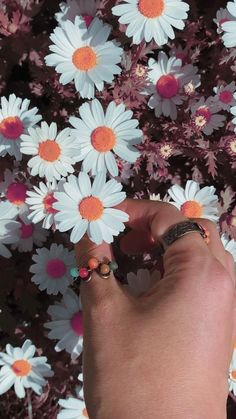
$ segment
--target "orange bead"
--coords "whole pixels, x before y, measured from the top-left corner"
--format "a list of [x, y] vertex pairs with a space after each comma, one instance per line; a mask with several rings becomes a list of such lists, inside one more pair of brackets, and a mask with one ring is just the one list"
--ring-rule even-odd
[[99, 261], [95, 258], [91, 258], [90, 260], [89, 258], [88, 265], [90, 269], [96, 269], [98, 267], [99, 263]]
[[100, 273], [103, 275], [109, 274], [110, 273], [110, 269], [109, 265], [103, 263], [103, 264], [100, 265]]

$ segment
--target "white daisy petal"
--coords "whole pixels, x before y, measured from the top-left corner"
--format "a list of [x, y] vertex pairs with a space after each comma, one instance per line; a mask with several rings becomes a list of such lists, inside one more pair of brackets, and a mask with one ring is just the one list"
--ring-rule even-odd
[[25, 135], [22, 140], [20, 148], [22, 153], [27, 155], [32, 154], [33, 147], [36, 147], [35, 156], [28, 161], [28, 165], [31, 169], [31, 174], [34, 176], [39, 175], [41, 178], [45, 176], [47, 181], [51, 182], [54, 180], [60, 180], [62, 176], [66, 176], [74, 171], [72, 165], [79, 161], [80, 161], [79, 152], [79, 144], [76, 138], [72, 137], [70, 129], [66, 128], [57, 135], [57, 126], [54, 122], [49, 126], [46, 122], [42, 122], [41, 127], [34, 129], [32, 128], [28, 135]]
[[[148, 79], [150, 83], [146, 92], [152, 94], [148, 104], [151, 109], [155, 109], [156, 116], [160, 116], [162, 114], [167, 117], [171, 117], [172, 121], [177, 118], [177, 105], [182, 104], [183, 100], [187, 99], [187, 96], [184, 91], [184, 87], [190, 83], [193, 89], [194, 89], [200, 85], [200, 77], [197, 73], [197, 68], [192, 65], [182, 65], [182, 61], [174, 56], [169, 58], [162, 50], [158, 56], [158, 62], [151, 58], [148, 63], [149, 67]], [[167, 21], [162, 20], [162, 25], [165, 25], [167, 31]]]
[[[96, 175], [92, 185], [89, 177], [85, 172], [80, 172], [77, 184], [74, 176], [68, 178], [68, 184], [71, 187], [64, 186], [67, 193], [61, 192], [55, 194], [57, 201], [54, 205], [58, 212], [55, 216], [59, 231], [65, 231], [67, 227], [72, 228], [71, 237], [71, 242], [76, 243], [82, 238], [86, 231], [96, 243], [101, 242], [104, 236], [101, 230], [99, 220], [101, 221], [103, 214], [108, 214], [110, 211], [115, 221], [117, 217], [121, 221], [127, 221], [128, 217], [124, 212], [110, 208], [110, 206], [116, 205], [125, 199], [125, 193], [121, 192], [122, 186], [115, 179], [111, 180], [106, 183], [106, 175], [104, 171]], [[118, 227], [115, 231], [116, 235], [120, 232]], [[118, 223], [122, 230], [123, 232], [124, 226]], [[68, 194], [74, 194], [72, 200]], [[111, 232], [108, 227], [110, 237]], [[75, 190], [78, 190], [79, 196]], [[73, 181], [73, 189], [71, 186]]]
[[[218, 211], [216, 205], [218, 196], [214, 195], [215, 189], [214, 187], [206, 187], [200, 190], [199, 184], [194, 181], [188, 181], [186, 185], [185, 190], [178, 185], [173, 185], [168, 191], [169, 195], [173, 200], [172, 204], [176, 206], [187, 218], [207, 218], [216, 222], [219, 218], [217, 214]], [[207, 196], [207, 201], [205, 200], [205, 196]]]
[[181, 0], [171, 1], [167, 0], [152, 2], [152, 3], [146, 0], [125, 0], [126, 4], [120, 4], [112, 8], [112, 11], [115, 16], [119, 16], [119, 22], [122, 24], [127, 24], [126, 36], [133, 37], [133, 44], [140, 44], [142, 40], [149, 42], [153, 39], [160, 45], [162, 45], [168, 42], [168, 35], [172, 40], [174, 37], [174, 33], [172, 28], [167, 21], [167, 17], [171, 16], [173, 20], [172, 26], [176, 27], [180, 26], [183, 30], [184, 24], [183, 19], [187, 18], [187, 12], [189, 9], [189, 5]]
[[[14, 389], [17, 397], [21, 398], [25, 397], [25, 388], [32, 388], [33, 391], [37, 390], [36, 392], [42, 391], [42, 385], [47, 384], [43, 377], [49, 377], [53, 375], [50, 365], [46, 363], [47, 359], [46, 357], [33, 357], [37, 348], [28, 340], [23, 344], [22, 348], [13, 348], [7, 345], [8, 356], [3, 351], [0, 355], [1, 364], [2, 366], [0, 370], [0, 394], [4, 394], [6, 392], [14, 385]], [[35, 374], [36, 370], [38, 374]], [[41, 383], [37, 383], [38, 380]]]
[[[46, 56], [45, 61], [47, 65], [55, 67], [57, 72], [62, 73], [60, 77], [61, 83], [65, 84], [70, 82], [74, 79], [76, 89], [83, 98], [94, 98], [95, 94], [95, 86], [98, 90], [102, 90], [104, 81], [110, 83], [114, 80], [114, 75], [119, 73], [122, 70], [117, 66], [121, 61], [121, 57], [123, 50], [114, 43], [107, 40], [111, 30], [111, 27], [95, 17], [85, 14], [84, 17], [77, 15], [75, 19], [70, 20], [66, 20], [60, 15], [61, 28], [57, 27], [54, 31], [50, 38], [56, 44], [49, 47], [53, 53]], [[106, 59], [108, 53], [110, 60], [108, 68], [106, 66]], [[65, 16], [67, 17], [69, 8], [68, 7]], [[112, 44], [112, 53], [110, 53], [110, 47]], [[87, 29], [86, 25], [90, 26]]]
[[[81, 351], [82, 351], [83, 335], [82, 308], [81, 305], [80, 300], [77, 296], [72, 289], [68, 289], [62, 298], [61, 302], [49, 307], [48, 312], [51, 317], [52, 321], [48, 322], [43, 325], [50, 330], [48, 337], [51, 339], [55, 339], [59, 340], [57, 344], [55, 349], [58, 351], [65, 350], [73, 356], [75, 360], [79, 356]], [[77, 352], [76, 357], [74, 357], [75, 349]], [[80, 346], [80, 352], [77, 351]]]
[[[45, 248], [36, 250], [38, 254], [36, 259], [34, 256], [33, 259], [37, 262], [30, 267], [30, 272], [34, 273], [31, 280], [38, 285], [41, 290], [46, 290], [48, 294], [52, 294], [56, 295], [60, 292], [62, 293], [66, 292], [70, 279], [70, 270], [74, 264], [74, 252], [70, 252], [65, 248], [61, 245], [52, 244], [49, 250]], [[64, 252], [60, 256], [60, 251]]]
[[142, 139], [142, 131], [136, 128], [139, 122], [135, 119], [131, 119], [133, 114], [131, 111], [126, 111], [123, 104], [116, 105], [114, 101], [109, 104], [105, 114], [99, 101], [96, 99], [89, 103], [83, 104], [79, 110], [81, 119], [73, 117], [69, 119], [74, 128], [73, 134], [76, 138], [80, 138], [81, 150], [79, 160], [83, 161], [82, 168], [87, 174], [91, 169], [93, 176], [102, 171], [107, 171], [113, 176], [118, 176], [118, 167], [113, 153], [115, 153], [124, 160], [134, 163], [139, 156], [139, 152], [135, 149], [134, 145], [138, 145]]

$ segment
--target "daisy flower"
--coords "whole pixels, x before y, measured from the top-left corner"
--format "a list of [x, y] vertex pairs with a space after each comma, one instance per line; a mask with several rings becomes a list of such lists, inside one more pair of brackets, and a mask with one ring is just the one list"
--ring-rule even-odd
[[235, 47], [236, 45], [236, 0], [227, 3], [227, 8], [228, 12], [232, 15], [232, 17], [230, 21], [226, 21], [221, 25], [224, 32], [225, 32], [222, 38], [225, 46], [226, 48]]
[[219, 34], [223, 33], [222, 24], [229, 21], [233, 20], [233, 16], [231, 15], [227, 9], [221, 8], [217, 11], [216, 18], [212, 20], [214, 21], [214, 22], [217, 26], [217, 33]]
[[21, 151], [23, 154], [35, 156], [28, 161], [28, 165], [31, 170], [31, 175], [34, 176], [38, 175], [42, 178], [45, 177], [47, 181], [52, 181], [54, 178], [58, 180], [62, 177], [74, 172], [73, 165], [78, 161], [79, 153], [78, 142], [71, 137], [69, 128], [64, 129], [59, 134], [57, 131], [57, 124], [52, 122], [49, 126], [46, 122], [42, 122], [40, 127], [28, 129], [29, 135], [22, 135]]
[[213, 90], [216, 95], [213, 99], [218, 105], [220, 110], [222, 109], [223, 110], [230, 111], [230, 107], [235, 106], [235, 116], [236, 114], [236, 93], [234, 96], [234, 94], [236, 90], [236, 85], [234, 81], [227, 85], [225, 86], [221, 85], [213, 88]]
[[[236, 125], [236, 103], [234, 103], [234, 106], [230, 108], [230, 111], [233, 116], [234, 114], [234, 117], [232, 121], [232, 123]], [[236, 101], [236, 94], [235, 92], [233, 96], [234, 102]], [[235, 130], [236, 132], [236, 127]]]
[[121, 56], [124, 50], [117, 46], [114, 41], [107, 41], [112, 28], [108, 25], [104, 25], [102, 21], [95, 17], [88, 29], [84, 20], [81, 16], [77, 16], [74, 23], [68, 20], [63, 23], [62, 27], [57, 27], [49, 38], [55, 43], [48, 48], [54, 53], [45, 56], [45, 61], [48, 66], [56, 67], [56, 71], [61, 74], [60, 78], [60, 82], [64, 85], [74, 80], [76, 89], [82, 98], [94, 98], [95, 94], [95, 87], [101, 92], [104, 88], [104, 81], [111, 84], [116, 74], [120, 74], [121, 68], [117, 66], [121, 61]]
[[81, 171], [77, 179], [74, 175], [69, 176], [67, 181], [64, 185], [64, 192], [55, 192], [55, 198], [59, 201], [53, 204], [53, 207], [59, 211], [54, 217], [58, 223], [58, 229], [62, 232], [72, 229], [70, 238], [73, 243], [78, 243], [86, 232], [91, 240], [97, 244], [101, 244], [103, 240], [108, 243], [113, 242], [113, 236], [116, 236], [125, 229], [124, 222], [128, 221], [128, 215], [122, 211], [111, 207], [115, 206], [122, 202], [126, 196], [125, 192], [122, 192], [122, 185], [113, 179], [106, 183], [106, 176], [104, 172], [99, 173], [95, 178], [92, 186], [90, 178], [86, 173]]
[[221, 236], [221, 240], [224, 247], [226, 251], [228, 251], [232, 255], [235, 262], [235, 268], [236, 266], [236, 241], [234, 239], [230, 239], [230, 237], [225, 233]]
[[7, 168], [4, 173], [4, 181], [0, 183], [0, 196], [8, 201], [12, 207], [16, 209], [19, 215], [27, 222], [27, 217], [29, 210], [26, 200], [27, 192], [31, 187], [29, 181], [23, 182], [18, 179], [17, 172], [16, 170], [11, 171]]
[[60, 9], [61, 11], [55, 14], [55, 18], [60, 24], [67, 20], [74, 22], [76, 16], [82, 16], [85, 22], [87, 27], [89, 27], [92, 21], [96, 14], [98, 6], [99, 6], [100, 2], [100, 0], [68, 0], [65, 2], [63, 2], [59, 4]]
[[184, 189], [178, 185], [174, 185], [167, 191], [174, 202], [169, 202], [180, 210], [182, 214], [188, 218], [205, 218], [214, 221], [218, 220], [217, 212], [218, 214], [217, 206], [218, 198], [215, 194], [216, 189], [212, 186], [208, 187], [208, 186], [201, 189], [198, 183], [192, 180], [188, 180]]
[[236, 138], [231, 138], [226, 142], [225, 147], [227, 152], [230, 156], [235, 157], [236, 157]]
[[12, 244], [11, 248], [15, 250], [16, 249], [20, 252], [29, 252], [33, 250], [33, 246], [35, 245], [41, 247], [45, 241], [46, 241], [49, 234], [49, 232], [45, 230], [40, 226], [42, 225], [36, 225], [28, 221], [26, 224], [21, 218], [16, 219], [19, 223], [19, 239], [16, 243]]
[[225, 115], [217, 114], [219, 109], [217, 103], [213, 102], [211, 98], [205, 100], [202, 96], [201, 99], [191, 107], [193, 123], [197, 129], [201, 130], [204, 134], [208, 135], [212, 134], [214, 130], [218, 130], [220, 128], [224, 126], [224, 122], [226, 119]]
[[173, 121], [177, 118], [177, 105], [181, 105], [186, 97], [184, 93], [184, 86], [192, 82], [195, 88], [200, 85], [200, 77], [197, 73], [197, 68], [190, 64], [182, 66], [182, 61], [174, 57], [168, 58], [165, 52], [161, 51], [158, 56], [158, 61], [151, 58], [148, 63], [149, 69], [148, 78], [150, 83], [147, 89], [147, 92], [152, 95], [147, 105], [152, 109], [155, 109], [155, 114], [158, 118], [162, 114], [167, 117], [170, 116]]
[[151, 273], [148, 269], [139, 269], [135, 275], [133, 272], [131, 272], [127, 274], [127, 279], [128, 283], [127, 288], [131, 294], [135, 297], [138, 297], [150, 290], [154, 284], [156, 284], [157, 281], [161, 279], [161, 274], [159, 271], [155, 270]]
[[36, 349], [30, 340], [26, 340], [20, 349], [20, 347], [13, 347], [9, 344], [6, 345], [6, 352], [0, 352], [0, 365], [2, 366], [0, 372], [0, 394], [4, 394], [6, 392], [14, 385], [14, 389], [17, 397], [21, 398], [25, 397], [25, 388], [31, 388], [36, 394], [41, 395], [42, 393], [42, 387], [48, 382], [43, 378], [53, 376], [53, 372], [51, 371], [51, 367], [47, 362], [47, 358], [42, 356], [38, 357], [34, 357]]
[[136, 128], [139, 123], [137, 119], [132, 119], [133, 113], [131, 110], [126, 111], [123, 103], [117, 105], [114, 101], [109, 104], [105, 113], [99, 101], [95, 99], [90, 103], [85, 103], [79, 108], [80, 118], [72, 117], [68, 120], [74, 128], [72, 132], [79, 141], [81, 150], [80, 157], [81, 162], [83, 159], [82, 169], [86, 172], [92, 171], [92, 176], [101, 171], [107, 171], [113, 176], [118, 176], [118, 168], [113, 152], [124, 160], [133, 163], [136, 161], [140, 154], [132, 145], [140, 143], [142, 138], [142, 131]]
[[70, 283], [71, 278], [70, 274], [70, 270], [75, 264], [75, 255], [73, 251], [69, 251], [62, 245], [57, 245], [53, 243], [50, 247], [50, 249], [45, 248], [39, 249], [35, 249], [37, 254], [33, 255], [32, 260], [36, 263], [30, 266], [30, 272], [34, 274], [31, 279], [34, 283], [38, 285], [40, 290], [45, 290], [49, 294], [57, 295], [59, 292], [63, 294], [65, 293]]
[[176, 37], [172, 27], [182, 30], [186, 24], [182, 21], [188, 17], [187, 13], [189, 10], [189, 5], [181, 0], [176, 1], [174, 0], [125, 0], [126, 4], [120, 4], [112, 8], [113, 15], [120, 16], [119, 21], [122, 24], [127, 24], [126, 36], [133, 38], [133, 44], [140, 44], [142, 40], [149, 42], [153, 39], [160, 47], [168, 42], [168, 38], [173, 39]]
[[8, 101], [6, 97], [1, 97], [0, 120], [0, 156], [4, 157], [7, 154], [14, 156], [17, 161], [21, 160], [20, 146], [22, 135], [27, 132], [28, 128], [33, 126], [39, 122], [43, 118], [37, 114], [38, 110], [36, 107], [29, 109], [30, 102], [27, 98], [22, 101], [22, 99], [15, 96], [15, 94], [10, 94]]
[[81, 353], [83, 349], [83, 332], [82, 309], [79, 297], [75, 294], [73, 290], [69, 289], [64, 295], [61, 302], [57, 302], [53, 305], [48, 307], [48, 313], [51, 317], [52, 321], [48, 322], [43, 325], [51, 331], [48, 334], [48, 338], [53, 339], [59, 339], [59, 342], [56, 344], [55, 349], [58, 352], [65, 350], [71, 355], [72, 360], [75, 360]]
[[57, 416], [57, 419], [80, 419], [89, 418], [87, 410], [85, 404], [85, 402], [76, 398], [71, 397], [67, 399], [60, 399], [59, 401], [59, 405], [63, 408]]
[[236, 344], [235, 342], [233, 354], [229, 370], [229, 376], [228, 380], [229, 386], [229, 390], [230, 392], [231, 390], [236, 397]]
[[15, 243], [19, 240], [19, 227], [20, 225], [15, 219], [17, 215], [17, 209], [11, 206], [10, 202], [4, 201], [0, 201], [0, 255], [6, 258], [10, 258], [12, 254], [5, 245]]
[[62, 185], [64, 184], [64, 179], [58, 182], [55, 179], [51, 182], [46, 183], [40, 182], [38, 187], [34, 185], [34, 191], [28, 191], [27, 194], [26, 202], [29, 206], [30, 213], [27, 218], [35, 224], [43, 220], [42, 227], [48, 229], [53, 225], [56, 229], [55, 214], [58, 212], [52, 206], [56, 201], [54, 193], [62, 189]]

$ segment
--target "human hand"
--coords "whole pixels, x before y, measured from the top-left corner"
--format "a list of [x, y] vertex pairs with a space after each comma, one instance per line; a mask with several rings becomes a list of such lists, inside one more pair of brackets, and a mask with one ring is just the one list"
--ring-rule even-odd
[[[208, 246], [198, 234], [192, 233], [179, 239], [168, 248], [163, 256], [164, 270], [164, 278], [146, 295], [136, 299], [128, 294], [112, 275], [108, 280], [103, 280], [94, 273], [92, 281], [81, 285], [81, 292], [84, 320], [84, 382], [85, 398], [90, 419], [135, 419], [140, 418], [223, 419], [226, 415], [226, 402], [228, 391], [228, 369], [231, 358], [235, 332], [234, 312], [235, 306], [234, 295], [235, 277], [232, 257], [223, 248], [216, 228], [210, 221], [197, 220], [210, 231], [210, 242]], [[119, 208], [127, 212], [130, 217], [129, 225], [133, 230], [120, 242], [126, 253], [145, 250], [141, 246], [158, 240], [169, 227], [186, 219], [175, 207], [165, 203], [133, 200], [126, 200]], [[111, 247], [105, 243], [97, 247], [85, 238], [77, 245], [78, 265], [84, 265], [91, 256], [113, 259]]]

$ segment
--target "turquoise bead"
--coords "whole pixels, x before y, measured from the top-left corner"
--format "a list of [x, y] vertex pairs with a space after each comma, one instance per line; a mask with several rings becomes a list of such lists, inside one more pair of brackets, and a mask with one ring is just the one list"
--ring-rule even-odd
[[73, 278], [77, 278], [79, 275], [79, 273], [77, 267], [72, 267], [70, 270], [70, 274]]
[[118, 265], [115, 261], [111, 261], [109, 265], [110, 265], [110, 269], [113, 271], [116, 271], [118, 269]]

